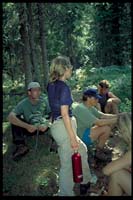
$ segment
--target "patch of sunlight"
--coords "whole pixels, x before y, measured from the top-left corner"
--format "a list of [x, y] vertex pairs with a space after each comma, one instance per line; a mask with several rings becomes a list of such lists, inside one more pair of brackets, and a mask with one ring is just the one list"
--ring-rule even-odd
[[39, 172], [39, 173], [35, 181], [38, 192], [44, 195], [45, 196], [54, 196], [58, 191], [58, 187], [59, 177], [57, 173], [53, 172], [53, 169], [49, 170], [51, 169], [43, 169], [43, 171]]
[[8, 128], [10, 124], [9, 122], [3, 122], [3, 133], [5, 133]]
[[72, 105], [72, 109], [74, 109], [80, 104], [77, 102], [73, 102]]
[[3, 85], [3, 89], [8, 88], [10, 86], [6, 85]]
[[78, 83], [76, 87], [77, 91], [80, 91], [81, 89], [80, 83], [79, 85]]
[[84, 69], [80, 68], [78, 69], [76, 69], [76, 76], [80, 76], [79, 75], [84, 73], [86, 71]]
[[97, 70], [95, 67], [92, 67], [89, 71], [93, 73]]
[[37, 188], [38, 188], [46, 194], [52, 193], [51, 194], [57, 193], [58, 189], [58, 183], [59, 177], [57, 173], [56, 173], [51, 170], [47, 169], [43, 169], [43, 171], [39, 172], [38, 176], [36, 178], [35, 182], [37, 186]]
[[7, 151], [8, 149], [8, 145], [4, 143], [3, 142], [3, 146], [2, 150], [3, 156]]
[[35, 181], [37, 184], [41, 185], [48, 186], [50, 180], [52, 180], [56, 182], [57, 182], [57, 181], [59, 177], [59, 175], [51, 170], [47, 169], [42, 169], [44, 170], [40, 172], [37, 177]]
[[116, 160], [120, 157], [122, 156], [123, 152], [120, 148], [116, 147], [115, 147], [113, 151], [113, 154], [112, 161], [115, 160]]
[[93, 85], [89, 85], [85, 88], [87, 89], [92, 88], [97, 90], [97, 89], [96, 85], [92, 84]]
[[91, 88], [96, 89], [97, 89], [96, 85], [93, 84], [91, 87]]
[[19, 81], [17, 80], [14, 81], [14, 86], [16, 87], [20, 86], [24, 86], [24, 84], [23, 83], [19, 83]]

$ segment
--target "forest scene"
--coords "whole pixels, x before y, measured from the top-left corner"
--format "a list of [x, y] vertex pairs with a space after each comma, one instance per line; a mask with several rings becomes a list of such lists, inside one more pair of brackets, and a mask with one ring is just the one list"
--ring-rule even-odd
[[[97, 88], [99, 82], [105, 79], [109, 81], [110, 85], [110, 91], [120, 98], [121, 102], [119, 105], [119, 112], [131, 112], [131, 42], [131, 3], [121, 3], [119, 2], [111, 3], [106, 2], [98, 3], [13, 3], [2, 3], [2, 18], [3, 58], [3, 72], [2, 76], [3, 82], [3, 196], [56, 196], [59, 186], [59, 171], [60, 163], [56, 143], [52, 140], [49, 129], [44, 135], [39, 135], [38, 140], [38, 146], [36, 150], [36, 135], [32, 137], [27, 137], [27, 142], [30, 152], [19, 161], [15, 162], [12, 158], [12, 152], [14, 147], [12, 141], [11, 127], [8, 119], [8, 115], [19, 102], [27, 96], [27, 86], [32, 81], [40, 82], [42, 94], [47, 100], [47, 87], [49, 80], [49, 71], [51, 62], [55, 57], [60, 55], [69, 57], [73, 67], [72, 77], [67, 82], [71, 89], [73, 100], [73, 107], [77, 102], [81, 102], [82, 92], [89, 87]], [[89, 148], [88, 162], [92, 173], [96, 175], [97, 179], [92, 186], [92, 196], [101, 196], [102, 192], [108, 190], [108, 178], [101, 173], [101, 170], [109, 161], [117, 159], [128, 148], [124, 141], [119, 139], [119, 135], [118, 130], [114, 130], [114, 132], [107, 143], [109, 149], [113, 149], [108, 161], [94, 164], [94, 159]], [[75, 187], [76, 195], [80, 197], [79, 190], [79, 183]], [[90, 193], [85, 196], [91, 196]]]

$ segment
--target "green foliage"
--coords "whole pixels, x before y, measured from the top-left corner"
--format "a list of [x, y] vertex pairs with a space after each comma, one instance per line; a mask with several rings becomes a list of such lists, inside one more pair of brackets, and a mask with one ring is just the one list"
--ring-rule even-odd
[[[69, 57], [75, 69], [78, 69], [74, 73], [69, 83], [72, 89], [73, 97], [75, 101], [80, 101], [81, 95], [83, 90], [88, 87], [97, 87], [98, 82], [103, 79], [107, 79], [111, 84], [111, 91], [121, 99], [120, 111], [131, 111], [131, 68], [128, 66], [131, 62], [131, 3], [113, 3], [103, 2], [101, 3], [57, 3], [53, 4], [49, 3], [45, 3], [44, 10], [45, 19], [44, 23], [45, 27], [46, 47], [48, 59], [46, 62], [50, 65], [52, 59], [58, 55], [65, 55]], [[48, 173], [45, 177], [44, 168], [51, 173], [56, 172], [55, 166], [59, 165], [58, 155], [49, 155], [48, 147], [47, 143], [44, 143], [45, 138], [43, 137], [42, 141], [39, 140], [39, 150], [35, 155], [35, 150], [30, 151], [29, 155], [18, 163], [12, 162], [11, 155], [12, 150], [11, 145], [11, 130], [8, 130], [8, 125], [3, 128], [4, 136], [4, 143], [3, 147], [4, 163], [3, 192], [9, 195], [15, 195], [20, 196], [29, 195], [37, 196], [52, 195], [56, 191], [50, 191], [49, 182], [50, 179]], [[3, 61], [4, 65], [3, 74], [3, 90], [4, 94], [3, 99], [3, 121], [7, 121], [7, 117], [9, 113], [16, 104], [26, 96], [25, 89], [25, 77], [26, 71], [22, 51], [23, 43], [20, 34], [20, 24], [17, 4], [9, 2], [11, 3], [2, 3], [3, 9]], [[44, 84], [43, 79], [44, 75], [41, 69], [42, 64], [39, 27], [38, 19], [39, 15], [36, 3], [31, 3], [33, 10], [33, 17], [35, 52], [37, 63], [36, 67], [40, 69], [41, 84]], [[35, 139], [28, 141], [28, 143], [32, 150], [35, 144]], [[52, 190], [56, 184], [50, 183]], [[25, 25], [27, 29], [31, 24]], [[14, 95], [17, 93], [22, 93], [19, 95]], [[43, 98], [47, 98], [45, 93]], [[39, 114], [37, 118], [41, 119]], [[29, 12], [27, 8], [25, 12]], [[34, 122], [38, 125], [38, 121]], [[43, 123], [46, 123], [45, 118]]]
[[[111, 86], [110, 91], [111, 91], [117, 96], [121, 99], [120, 110], [121, 112], [126, 111], [131, 111], [131, 67], [129, 66], [121, 66], [123, 67], [117, 66], [111, 66], [95, 68], [91, 68], [90, 66], [86, 67], [83, 68], [85, 69], [80, 69], [76, 70], [76, 71], [69, 82], [69, 84], [73, 90], [73, 96], [75, 101], [80, 100], [82, 92], [86, 89], [86, 88], [91, 87], [97, 88], [99, 81], [106, 79], [109, 81]], [[79, 95], [76, 94], [80, 93], [79, 94]], [[78, 99], [77, 97], [78, 95]]]
[[[29, 148], [30, 148], [30, 152], [21, 160], [18, 162], [13, 162], [11, 154], [13, 150], [11, 134], [11, 129], [9, 128], [5, 130], [3, 142], [7, 145], [6, 151], [3, 152], [3, 195], [10, 196], [48, 196], [57, 193], [58, 187], [58, 183], [57, 185], [56, 181], [58, 177], [59, 163], [59, 159], [57, 154], [54, 154], [49, 152], [49, 148], [50, 140], [49, 133], [45, 133], [45, 135], [39, 135], [38, 147], [38, 151], [36, 152], [34, 148], [35, 148], [35, 137], [28, 137], [26, 141]], [[6, 128], [7, 128], [8, 123], [2, 125]]]
[[[131, 63], [131, 3], [105, 3], [67, 3], [57, 4], [46, 3], [44, 11], [45, 19], [45, 31], [47, 51], [48, 61], [47, 59], [48, 65], [55, 56], [62, 54], [70, 57], [75, 69], [87, 65], [92, 65], [92, 67], [118, 65], [127, 65]], [[19, 32], [20, 24], [17, 5], [13, 3], [3, 3], [3, 41], [4, 47], [3, 51], [4, 65], [4, 72], [9, 74], [14, 81], [19, 77], [21, 78], [23, 73], [25, 73], [25, 66], [23, 66], [22, 43]], [[34, 40], [36, 48], [35, 51], [36, 58], [39, 70], [42, 64], [41, 53], [39, 28], [38, 19], [38, 12], [36, 3], [31, 3], [33, 14], [33, 26], [35, 30], [34, 35]], [[41, 73], [39, 77], [44, 77]], [[21, 81], [24, 81], [23, 77]]]
[[131, 112], [131, 107], [132, 105], [131, 100], [128, 99], [128, 98], [124, 98], [126, 99], [120, 104], [120, 108], [121, 112]]

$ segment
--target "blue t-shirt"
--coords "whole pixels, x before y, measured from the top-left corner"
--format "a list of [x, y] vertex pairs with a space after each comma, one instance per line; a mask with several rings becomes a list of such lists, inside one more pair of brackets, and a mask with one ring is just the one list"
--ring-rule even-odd
[[64, 81], [58, 80], [57, 81], [49, 83], [47, 88], [48, 92], [49, 106], [50, 104], [53, 120], [60, 116], [61, 116], [61, 106], [64, 105], [68, 105], [69, 107], [69, 114], [70, 118], [72, 116], [71, 105], [73, 102], [70, 90], [68, 86]]

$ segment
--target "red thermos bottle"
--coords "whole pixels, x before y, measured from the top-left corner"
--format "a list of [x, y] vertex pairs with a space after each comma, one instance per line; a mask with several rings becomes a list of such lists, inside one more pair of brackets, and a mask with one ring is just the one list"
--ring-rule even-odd
[[73, 180], [75, 183], [79, 183], [83, 181], [82, 167], [81, 156], [78, 152], [74, 152], [74, 154], [72, 156], [72, 161], [73, 175]]

